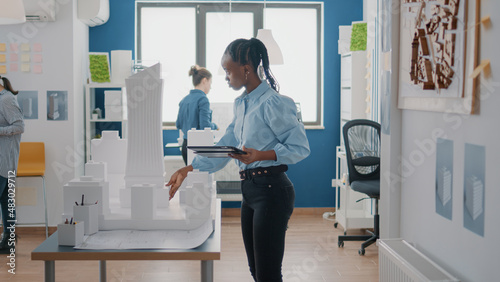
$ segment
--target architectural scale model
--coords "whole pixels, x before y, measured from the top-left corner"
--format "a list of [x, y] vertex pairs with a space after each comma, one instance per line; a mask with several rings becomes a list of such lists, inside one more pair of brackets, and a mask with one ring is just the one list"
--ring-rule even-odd
[[[157, 64], [126, 79], [127, 93], [128, 128], [128, 140], [118, 138], [118, 132], [103, 132], [101, 139], [94, 139], [91, 143], [91, 152], [92, 160], [85, 165], [85, 176], [72, 180], [63, 187], [64, 208], [63, 221], [73, 215], [73, 207], [78, 204], [91, 205], [98, 204], [99, 231], [110, 230], [173, 230], [186, 232], [185, 241], [204, 242], [213, 231], [213, 221], [215, 210], [215, 193], [213, 177], [206, 172], [192, 171], [188, 176], [174, 198], [169, 202], [168, 187], [165, 187], [161, 114], [163, 81], [160, 77], [160, 65]], [[201, 130], [196, 132], [190, 143], [204, 145], [207, 140], [212, 140], [211, 145], [213, 145], [213, 133], [209, 130]]]
[[411, 0], [404, 0], [404, 4], [411, 3], [418, 3], [418, 5], [410, 7], [416, 14], [416, 22], [415, 31], [411, 45], [411, 51], [410, 78], [413, 83], [421, 86], [423, 90], [442, 89], [448, 89], [454, 78], [456, 35], [454, 32], [457, 28], [457, 17], [459, 10], [459, 0], [446, 0], [432, 1], [436, 4], [428, 4], [429, 1]]

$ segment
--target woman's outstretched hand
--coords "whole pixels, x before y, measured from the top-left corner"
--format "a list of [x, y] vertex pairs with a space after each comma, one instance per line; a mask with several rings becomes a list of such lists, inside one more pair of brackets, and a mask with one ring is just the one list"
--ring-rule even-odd
[[190, 165], [177, 170], [171, 177], [170, 180], [165, 186], [170, 186], [169, 195], [169, 200], [171, 200], [174, 196], [177, 191], [182, 184], [185, 178], [186, 178], [189, 171], [193, 171], [193, 167]]

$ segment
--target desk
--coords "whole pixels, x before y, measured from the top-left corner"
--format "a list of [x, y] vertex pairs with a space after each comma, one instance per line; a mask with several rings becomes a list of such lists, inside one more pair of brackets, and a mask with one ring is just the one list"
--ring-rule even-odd
[[177, 143], [166, 143], [165, 148], [179, 148], [182, 146], [180, 145], [176, 142]]
[[216, 206], [216, 214], [214, 231], [204, 243], [198, 247], [193, 249], [153, 249], [117, 250], [78, 250], [68, 246], [58, 246], [57, 231], [31, 252], [31, 260], [43, 260], [45, 264], [45, 282], [55, 282], [55, 260], [99, 260], [100, 282], [106, 282], [106, 260], [201, 260], [201, 282], [212, 282], [214, 271], [214, 260], [220, 260], [221, 240], [221, 201], [217, 199]]

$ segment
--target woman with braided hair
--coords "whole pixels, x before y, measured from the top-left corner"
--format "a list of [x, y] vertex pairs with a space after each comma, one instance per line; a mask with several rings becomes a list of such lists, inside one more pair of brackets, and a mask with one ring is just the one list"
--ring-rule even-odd
[[4, 254], [9, 253], [15, 239], [14, 224], [16, 218], [15, 211], [9, 213], [9, 179], [15, 177], [16, 173], [19, 155], [21, 135], [24, 131], [24, 126], [23, 115], [16, 98], [18, 91], [14, 91], [10, 82], [7, 78], [0, 76], [1, 83], [0, 84], [0, 204], [2, 216], [3, 233], [0, 243], [0, 253]]
[[[298, 121], [296, 105], [291, 98], [279, 94], [278, 84], [270, 70], [267, 49], [259, 39], [237, 39], [228, 45], [222, 57], [221, 64], [226, 73], [226, 80], [231, 88], [235, 90], [246, 89], [243, 93], [234, 100], [234, 119], [217, 145], [242, 148], [247, 154], [230, 155], [237, 162], [240, 168], [241, 187], [243, 198], [241, 209], [241, 227], [250, 271], [255, 281], [282, 281], [282, 263], [285, 245], [285, 237], [288, 221], [293, 211], [295, 196], [293, 185], [285, 173], [288, 165], [297, 163], [307, 157], [310, 152], [308, 141], [303, 124]], [[189, 171], [196, 170], [214, 172], [222, 168], [229, 162], [231, 158], [208, 158], [197, 155], [191, 165], [180, 169], [173, 174], [167, 186], [171, 186], [170, 191], [170, 199], [174, 196]], [[259, 66], [262, 67], [264, 82], [259, 75]]]

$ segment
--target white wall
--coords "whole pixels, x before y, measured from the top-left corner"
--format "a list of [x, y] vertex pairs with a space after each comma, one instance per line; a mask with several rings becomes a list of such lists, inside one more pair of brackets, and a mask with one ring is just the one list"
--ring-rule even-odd
[[[45, 142], [46, 164], [46, 183], [49, 221], [49, 225], [53, 226], [60, 222], [62, 210], [62, 186], [83, 171], [83, 161], [81, 151], [83, 147], [83, 84], [86, 64], [84, 55], [88, 50], [88, 28], [76, 18], [76, 1], [56, 1], [57, 8], [56, 21], [44, 23], [40, 22], [0, 26], [0, 42], [9, 44], [13, 40], [20, 43], [42, 43], [43, 69], [43, 74], [15, 72], [10, 72], [4, 75], [10, 79], [15, 89], [20, 90], [37, 90], [39, 99], [38, 110], [39, 116], [38, 120], [25, 120], [25, 132], [22, 136], [22, 142], [37, 141]], [[68, 121], [47, 121], [46, 98], [46, 92], [53, 90], [68, 91]]]
[[[498, 37], [499, 27], [495, 27], [495, 23], [500, 21], [500, 15], [490, 12], [500, 10], [500, 1], [482, 1], [481, 16], [491, 15], [492, 25], [490, 29], [482, 29], [480, 45], [480, 59], [490, 59], [492, 66], [491, 77], [483, 80], [480, 90], [480, 113], [476, 115], [454, 115], [421, 111], [402, 110], [401, 155], [405, 165], [401, 167], [404, 177], [401, 186], [401, 213], [399, 222], [385, 222], [382, 231], [389, 225], [400, 226], [400, 236], [409, 242], [416, 243], [416, 247], [462, 281], [498, 281], [498, 256], [500, 249], [497, 238], [500, 233], [499, 215], [500, 209], [498, 202], [500, 198], [500, 177], [498, 160], [500, 159], [499, 133], [500, 110], [500, 59], [497, 51], [500, 41]], [[485, 220], [484, 237], [470, 231], [464, 227], [463, 203], [464, 185], [464, 147], [466, 143], [484, 146], [486, 150], [485, 193]], [[436, 130], [442, 131], [447, 139], [452, 140], [454, 144], [453, 175], [453, 199], [452, 220], [447, 219], [436, 213], [435, 200], [435, 173], [436, 159], [435, 142], [429, 142]], [[381, 217], [391, 218], [387, 211], [397, 207], [399, 203], [386, 203], [389, 205]], [[393, 111], [399, 111], [393, 106]], [[391, 132], [392, 136], [398, 132]], [[426, 157], [420, 159], [418, 155]], [[391, 151], [390, 154], [399, 154]], [[386, 193], [391, 193], [389, 189]]]

